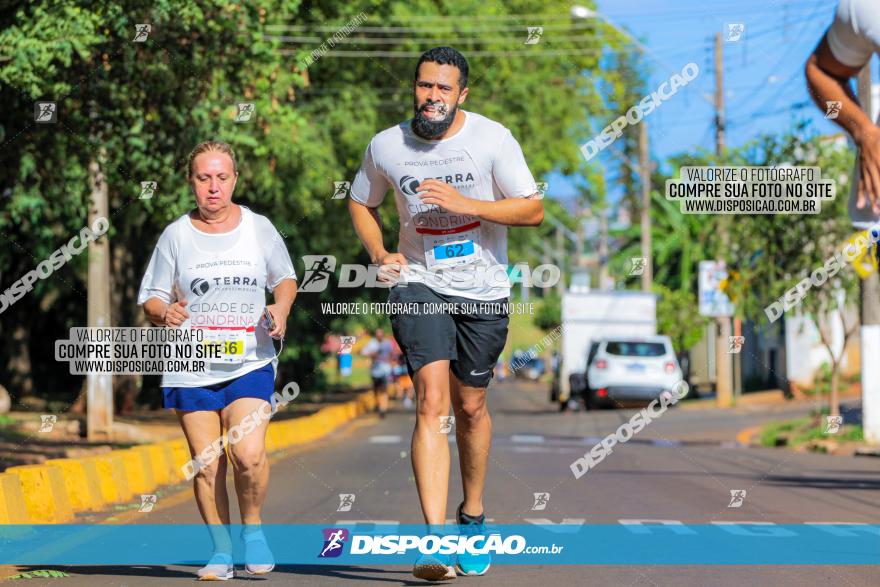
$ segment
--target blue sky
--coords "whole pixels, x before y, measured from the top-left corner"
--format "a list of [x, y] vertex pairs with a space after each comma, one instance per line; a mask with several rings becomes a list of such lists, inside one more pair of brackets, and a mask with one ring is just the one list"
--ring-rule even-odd
[[[629, 32], [647, 47], [653, 73], [649, 87], [653, 89], [691, 60], [701, 68], [699, 76], [647, 117], [652, 156], [661, 161], [674, 154], [699, 148], [714, 150], [713, 94], [715, 81], [713, 49], [715, 32], [725, 34], [727, 23], [745, 23], [745, 35], [737, 43], [724, 43], [724, 74], [728, 147], [742, 145], [761, 133], [786, 132], [797, 119], [810, 119], [818, 133], [840, 132], [810, 101], [803, 74], [804, 63], [832, 21], [837, 3], [829, 0], [598, 0], [598, 10], [607, 20]], [[568, 182], [554, 182], [552, 177], [550, 195], [566, 197], [574, 190]], [[616, 165], [615, 157], [606, 151], [597, 158], [611, 171]]]

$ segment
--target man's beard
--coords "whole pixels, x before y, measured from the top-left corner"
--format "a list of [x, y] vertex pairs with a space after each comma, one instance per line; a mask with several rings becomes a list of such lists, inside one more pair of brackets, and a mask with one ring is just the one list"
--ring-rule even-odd
[[414, 99], [414, 108], [415, 114], [411, 122], [411, 128], [416, 135], [422, 138], [431, 140], [439, 138], [448, 130], [454, 121], [457, 111], [458, 105], [456, 104], [447, 112], [445, 117], [441, 120], [437, 120], [429, 118], [422, 112], [429, 104], [442, 111], [447, 106], [442, 102], [426, 102], [420, 109]]

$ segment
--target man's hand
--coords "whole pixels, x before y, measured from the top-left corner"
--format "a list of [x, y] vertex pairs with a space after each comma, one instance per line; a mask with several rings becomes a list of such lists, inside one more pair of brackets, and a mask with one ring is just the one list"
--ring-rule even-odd
[[275, 304], [267, 305], [266, 308], [271, 315], [276, 327], [267, 333], [274, 339], [283, 339], [286, 332], [286, 325], [289, 314], [289, 305], [286, 309], [284, 304]]
[[474, 200], [464, 196], [451, 185], [436, 179], [427, 179], [418, 186], [419, 196], [424, 204], [435, 204], [447, 211], [454, 213], [476, 215]]
[[170, 327], [180, 327], [183, 322], [189, 318], [189, 314], [184, 308], [188, 303], [186, 299], [173, 303], [167, 306], [164, 317], [164, 325]]
[[858, 189], [857, 208], [864, 208], [870, 203], [872, 210], [875, 214], [880, 214], [880, 128], [873, 124], [868, 124], [854, 137], [859, 147], [860, 163], [860, 178]]
[[401, 273], [408, 264], [404, 256], [399, 253], [386, 253], [382, 256], [377, 261], [379, 268], [377, 275], [379, 281], [385, 283], [397, 284], [400, 280]]

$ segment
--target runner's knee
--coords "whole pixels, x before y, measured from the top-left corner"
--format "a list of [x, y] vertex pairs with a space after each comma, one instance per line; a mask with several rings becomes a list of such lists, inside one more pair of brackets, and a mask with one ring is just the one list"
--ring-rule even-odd
[[213, 485], [218, 482], [225, 482], [226, 467], [227, 463], [225, 453], [209, 463], [200, 463], [194, 459], [194, 463], [196, 466], [195, 476], [194, 477], [196, 481]]
[[231, 457], [233, 466], [236, 471], [240, 473], [247, 473], [257, 471], [265, 464], [266, 457], [265, 451], [262, 447], [250, 445], [231, 445]]
[[439, 387], [433, 387], [429, 385], [424, 391], [420, 392], [417, 404], [417, 416], [420, 418], [430, 418], [434, 421], [441, 416], [448, 416], [449, 410], [448, 395]]
[[466, 427], [470, 425], [476, 424], [488, 416], [488, 412], [485, 399], [485, 393], [464, 398], [455, 407], [457, 422], [460, 427]]

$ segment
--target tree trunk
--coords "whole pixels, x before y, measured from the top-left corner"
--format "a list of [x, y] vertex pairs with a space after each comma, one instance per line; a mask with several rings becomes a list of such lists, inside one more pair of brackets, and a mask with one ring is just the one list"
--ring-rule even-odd
[[832, 363], [830, 399], [829, 397], [830, 416], [837, 416], [840, 414], [839, 403], [839, 376], [840, 362], [836, 361]]
[[33, 384], [29, 346], [30, 340], [30, 330], [23, 325], [17, 325], [12, 328], [10, 344], [10, 359], [8, 364], [10, 393], [19, 400], [33, 394]]
[[0, 384], [0, 414], [4, 414], [9, 412], [11, 408], [11, 397], [4, 386]]
[[[88, 297], [87, 322], [89, 327], [112, 327], [110, 307], [110, 261], [109, 236], [88, 243], [88, 264], [87, 291]], [[107, 440], [112, 438], [113, 410], [113, 376], [107, 373], [90, 373], [86, 376], [87, 386], [86, 412], [87, 418], [87, 436], [89, 440]], [[96, 219], [109, 217], [108, 188], [102, 166], [106, 159], [102, 150], [97, 158], [92, 158], [89, 164], [89, 183], [91, 190], [90, 203], [88, 213], [88, 224], [95, 227]]]
[[86, 380], [84, 377], [77, 399], [73, 402], [68, 410], [69, 413], [76, 414], [84, 414], [86, 407], [86, 397], [87, 385]]
[[[140, 269], [140, 260], [136, 261], [130, 247], [113, 247], [110, 252], [112, 270], [110, 274], [111, 284], [111, 322], [116, 325], [135, 326], [149, 326], [136, 304], [141, 275], [138, 274]], [[130, 414], [135, 410], [137, 397], [142, 387], [142, 375], [138, 374], [114, 375], [113, 382], [115, 413], [120, 414]], [[131, 307], [138, 310], [136, 314], [131, 313]]]

